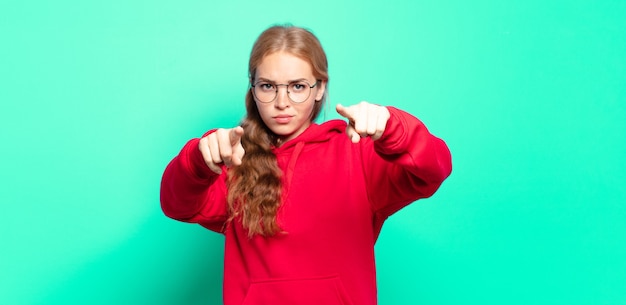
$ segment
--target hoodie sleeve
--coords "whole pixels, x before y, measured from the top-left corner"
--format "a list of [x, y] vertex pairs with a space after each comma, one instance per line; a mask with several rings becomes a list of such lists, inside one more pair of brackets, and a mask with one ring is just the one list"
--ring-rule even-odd
[[222, 232], [227, 216], [226, 189], [226, 169], [219, 175], [211, 171], [205, 163], [198, 147], [200, 139], [196, 138], [189, 141], [175, 158], [168, 164], [162, 177], [160, 195], [162, 209], [165, 215], [174, 219], [185, 222], [198, 223], [207, 228], [217, 232]]
[[408, 113], [393, 107], [387, 107], [391, 114], [384, 133], [378, 141], [368, 141], [363, 144], [374, 147], [364, 147], [364, 167], [369, 198], [376, 217], [381, 223], [389, 216], [415, 200], [432, 196], [442, 183], [451, 174], [451, 156], [448, 148], [444, 141], [431, 134], [420, 120]]

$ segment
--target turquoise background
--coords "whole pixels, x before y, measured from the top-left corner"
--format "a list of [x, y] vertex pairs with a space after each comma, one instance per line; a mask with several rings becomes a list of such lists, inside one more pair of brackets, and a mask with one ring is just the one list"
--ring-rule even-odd
[[164, 218], [159, 208], [159, 186], [162, 170], [187, 140], [212, 127], [231, 127], [241, 119], [247, 80], [246, 63], [253, 41], [262, 30], [275, 23], [289, 22], [313, 29], [327, 49], [330, 65], [330, 103], [324, 119], [336, 118], [335, 103], [352, 104], [363, 100], [400, 107], [418, 116], [451, 147], [455, 171], [433, 198], [417, 202], [389, 219], [376, 246], [380, 304], [626, 304], [626, 1], [453, 1], [367, 1], [263, 2], [178, 0], [16, 1], [0, 1], [0, 186], [0, 304], [220, 304], [223, 238], [199, 227]]

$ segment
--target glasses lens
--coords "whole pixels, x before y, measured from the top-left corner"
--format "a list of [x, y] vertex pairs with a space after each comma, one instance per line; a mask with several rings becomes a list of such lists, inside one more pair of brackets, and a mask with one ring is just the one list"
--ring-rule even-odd
[[253, 92], [255, 96], [260, 102], [267, 103], [273, 101], [276, 96], [277, 91], [275, 85], [271, 83], [267, 82], [259, 82], [255, 84], [253, 88]]
[[311, 90], [311, 89], [310, 85], [306, 82], [302, 81], [297, 81], [299, 82], [294, 82], [289, 84], [288, 87], [288, 93], [291, 100], [296, 103], [301, 103], [307, 100], [310, 94]]

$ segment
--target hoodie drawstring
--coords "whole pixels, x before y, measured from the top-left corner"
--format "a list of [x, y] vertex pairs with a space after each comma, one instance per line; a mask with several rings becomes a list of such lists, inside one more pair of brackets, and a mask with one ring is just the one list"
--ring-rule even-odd
[[295, 146], [294, 150], [289, 160], [289, 161], [286, 172], [286, 186], [285, 193], [286, 191], [285, 197], [286, 199], [289, 191], [291, 182], [293, 177], [295, 166], [298, 158], [306, 143], [302, 142], [298, 142]]

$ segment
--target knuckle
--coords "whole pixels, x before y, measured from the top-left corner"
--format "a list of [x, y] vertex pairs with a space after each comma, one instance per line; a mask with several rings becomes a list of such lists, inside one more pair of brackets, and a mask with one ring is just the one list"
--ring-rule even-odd
[[218, 128], [215, 133], [218, 138], [228, 137], [229, 135], [229, 131], [223, 128]]
[[210, 161], [206, 161], [205, 159], [205, 163], [211, 170], [215, 171], [219, 169], [219, 167], [214, 163]]
[[214, 133], [216, 132], [212, 133], [203, 138], [205, 141], [206, 144], [208, 142], [209, 144], [213, 142], [214, 139], [216, 139], [216, 133]]
[[224, 159], [230, 159], [232, 156], [233, 155], [232, 152], [228, 151], [224, 152], [221, 153], [221, 157], [224, 161]]

